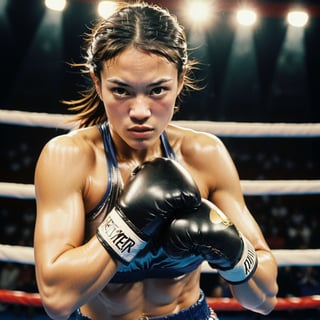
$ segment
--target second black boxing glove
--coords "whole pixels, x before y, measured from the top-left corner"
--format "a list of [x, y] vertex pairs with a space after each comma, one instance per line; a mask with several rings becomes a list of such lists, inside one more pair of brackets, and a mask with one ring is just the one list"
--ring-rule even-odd
[[153, 235], [159, 231], [167, 221], [171, 221], [179, 212], [185, 212], [200, 205], [201, 199], [199, 191], [194, 181], [189, 173], [180, 165], [176, 161], [164, 158], [157, 158], [154, 160], [143, 164], [134, 170], [124, 188], [122, 193], [117, 201], [115, 206], [98, 228], [96, 234], [97, 238], [112, 256], [123, 263], [128, 264], [136, 255], [139, 251], [143, 249]]
[[249, 279], [255, 271], [257, 264], [257, 258], [255, 250], [250, 242], [243, 236], [239, 232], [229, 219], [212, 203], [202, 198], [202, 203], [200, 207], [194, 210], [192, 214], [186, 214], [182, 217], [173, 220], [166, 233], [163, 237], [164, 246], [168, 254], [177, 258], [189, 255], [190, 253], [201, 256], [208, 262], [210, 266], [217, 269], [219, 274], [227, 281], [234, 284], [243, 282]]

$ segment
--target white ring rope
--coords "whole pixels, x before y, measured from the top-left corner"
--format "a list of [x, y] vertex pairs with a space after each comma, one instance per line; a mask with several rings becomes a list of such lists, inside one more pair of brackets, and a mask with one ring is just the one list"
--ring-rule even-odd
[[[257, 180], [259, 181], [251, 180], [242, 180], [241, 183], [242, 189], [244, 194], [249, 196], [270, 195], [282, 195], [315, 194], [320, 194], [320, 180]], [[23, 184], [4, 182], [0, 182], [0, 197], [16, 198], [21, 199], [34, 199], [35, 195], [34, 184]]]
[[[215, 134], [221, 136], [255, 137], [320, 137], [320, 123], [261, 123], [239, 122], [226, 122], [204, 121], [183, 121], [172, 121], [172, 123], [188, 128]], [[19, 125], [66, 129], [71, 129], [76, 126], [67, 122], [71, 119], [71, 115], [54, 114], [30, 112], [5, 110], [0, 110], [0, 123]]]
[[295, 137], [320, 137], [320, 123], [261, 123], [239, 122], [225, 122], [203, 121], [180, 121], [173, 121], [172, 122], [183, 127], [190, 128], [199, 131], [215, 134], [219, 136], [230, 137]]
[[[291, 250], [281, 249], [272, 250], [278, 265], [279, 266], [320, 266], [320, 249]], [[30, 247], [7, 245], [0, 244], [0, 261], [3, 261], [34, 265], [34, 251], [33, 247]], [[202, 272], [212, 272], [212, 269], [205, 261], [202, 266]]]
[[29, 247], [14, 245], [6, 245], [0, 244], [0, 261], [12, 262], [24, 264], [29, 264], [33, 265], [34, 263], [34, 251], [33, 247]]
[[313, 194], [320, 194], [320, 180], [256, 180], [241, 180], [241, 184], [244, 195], [274, 195]]
[[42, 113], [30, 112], [18, 111], [4, 110], [0, 110], [0, 123], [18, 125], [37, 127], [54, 128], [68, 129], [72, 129], [73, 126], [69, 123], [70, 117], [69, 115], [55, 114]]
[[22, 184], [14, 183], [0, 182], [0, 197], [16, 198], [23, 199], [35, 199], [35, 192], [34, 185], [30, 184]]

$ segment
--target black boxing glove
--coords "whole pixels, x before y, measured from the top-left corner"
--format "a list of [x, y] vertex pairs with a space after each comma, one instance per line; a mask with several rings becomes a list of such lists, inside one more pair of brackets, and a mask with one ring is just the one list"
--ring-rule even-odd
[[180, 165], [176, 161], [164, 158], [157, 158], [154, 160], [143, 164], [135, 169], [131, 175], [113, 209], [97, 229], [96, 236], [109, 253], [115, 258], [119, 260], [123, 263], [128, 264], [136, 255], [164, 225], [166, 223], [171, 221], [180, 212], [185, 212], [200, 205], [201, 201], [201, 197], [198, 189], [190, 174]]
[[257, 256], [255, 250], [250, 242], [243, 236], [239, 232], [227, 217], [222, 212], [222, 211], [209, 201], [202, 199], [202, 203], [200, 207], [194, 210], [192, 214], [186, 214], [182, 217], [175, 218], [168, 228], [164, 237], [165, 241], [164, 246], [168, 254], [177, 258], [186, 256], [191, 253], [196, 255], [200, 255], [208, 262], [210, 266], [217, 269], [219, 274], [228, 282], [235, 284], [243, 282], [249, 279], [255, 271], [257, 264]]

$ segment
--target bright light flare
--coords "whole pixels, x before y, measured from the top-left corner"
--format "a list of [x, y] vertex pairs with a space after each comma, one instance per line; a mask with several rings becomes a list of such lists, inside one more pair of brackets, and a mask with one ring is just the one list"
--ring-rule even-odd
[[65, 9], [66, 4], [66, 0], [45, 0], [45, 3], [46, 7], [52, 10], [61, 12], [62, 11]]
[[292, 11], [288, 13], [287, 18], [288, 23], [292, 26], [297, 27], [303, 27], [307, 24], [309, 19], [309, 15], [306, 12], [302, 11]]
[[112, 15], [115, 11], [117, 7], [117, 4], [113, 1], [100, 1], [98, 5], [97, 11], [98, 11], [99, 16], [100, 16], [105, 19], [106, 19]]
[[257, 15], [253, 10], [245, 9], [241, 9], [237, 11], [236, 17], [237, 21], [240, 25], [247, 26], [251, 26], [255, 24], [257, 20]]
[[185, 11], [186, 17], [190, 20], [191, 24], [201, 25], [205, 25], [206, 23], [210, 21], [210, 19], [212, 16], [212, 12], [210, 3], [207, 1], [195, 1], [191, 2], [191, 1], [186, 3], [185, 7]]

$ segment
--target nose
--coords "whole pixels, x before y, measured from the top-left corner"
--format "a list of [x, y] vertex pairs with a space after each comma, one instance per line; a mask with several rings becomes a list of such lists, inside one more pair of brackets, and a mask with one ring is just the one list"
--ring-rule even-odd
[[130, 117], [134, 122], [141, 123], [145, 122], [150, 116], [151, 114], [150, 106], [149, 105], [146, 97], [138, 96], [137, 96], [132, 103], [130, 107], [129, 115]]

